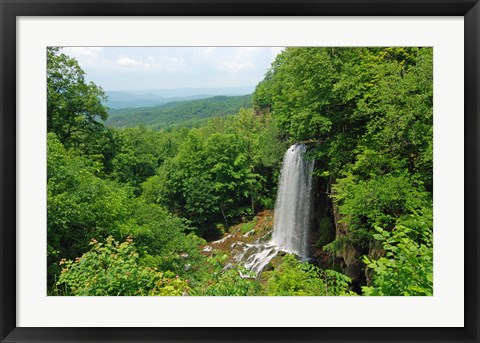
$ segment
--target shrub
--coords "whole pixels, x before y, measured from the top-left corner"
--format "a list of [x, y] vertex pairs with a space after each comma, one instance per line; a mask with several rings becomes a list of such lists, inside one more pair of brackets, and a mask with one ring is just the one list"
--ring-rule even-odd
[[57, 285], [61, 287], [66, 285], [71, 295], [96, 296], [116, 295], [114, 296], [153, 295], [163, 295], [176, 296], [181, 295], [189, 291], [188, 283], [171, 272], [160, 272], [155, 268], [151, 268], [140, 264], [139, 257], [131, 238], [120, 244], [111, 237], [107, 237], [105, 244], [92, 239], [91, 243], [92, 249], [74, 261], [64, 260], [60, 262], [64, 267]]
[[248, 296], [259, 295], [261, 288], [260, 284], [254, 280], [243, 278], [242, 277], [237, 269], [233, 268], [227, 270], [219, 277], [218, 281], [209, 287], [206, 292], [206, 295], [213, 296]]
[[294, 255], [286, 255], [278, 268], [273, 271], [267, 282], [267, 289], [268, 295], [291, 296], [295, 295], [302, 296], [344, 295], [354, 295], [348, 289], [350, 278], [340, 273], [330, 270], [321, 270], [317, 267], [309, 263], [303, 263], [297, 259]]
[[361, 287], [365, 295], [433, 295], [433, 260], [432, 231], [428, 230], [421, 233], [422, 239], [420, 243], [412, 239], [412, 233], [415, 237], [418, 233], [411, 229], [398, 225], [392, 233], [377, 227], [376, 229], [378, 233], [374, 235], [375, 239], [382, 242], [383, 248], [386, 252], [385, 256], [375, 260], [365, 256], [362, 261], [374, 272], [373, 285]]

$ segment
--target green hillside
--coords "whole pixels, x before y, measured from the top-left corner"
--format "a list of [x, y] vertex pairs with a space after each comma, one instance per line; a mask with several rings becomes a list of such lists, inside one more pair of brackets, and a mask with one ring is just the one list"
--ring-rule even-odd
[[166, 129], [179, 126], [186, 127], [195, 127], [207, 122], [210, 117], [218, 117], [235, 114], [242, 108], [252, 108], [252, 95], [246, 95], [244, 96], [215, 96], [210, 98], [195, 100], [172, 102], [158, 106], [150, 107], [115, 109], [110, 109], [109, 114], [109, 118], [106, 122], [107, 126], [118, 127], [134, 127], [142, 125], [157, 130]]

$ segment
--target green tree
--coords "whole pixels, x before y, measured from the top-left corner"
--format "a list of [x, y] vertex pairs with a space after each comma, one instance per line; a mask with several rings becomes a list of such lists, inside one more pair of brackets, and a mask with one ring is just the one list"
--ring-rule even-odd
[[191, 130], [179, 146], [177, 154], [172, 158], [166, 160], [158, 170], [157, 175], [148, 179], [142, 186], [144, 196], [150, 201], [164, 205], [171, 211], [191, 221], [193, 225], [203, 230], [203, 234], [209, 236], [215, 232], [215, 224], [222, 223], [227, 227], [242, 217], [253, 215], [257, 209], [255, 204], [270, 205], [274, 202], [266, 200], [274, 198], [271, 190], [276, 181], [274, 170], [278, 170], [283, 148], [278, 139], [271, 116], [257, 116], [250, 110], [241, 110], [238, 115], [228, 118], [214, 119], [205, 127]]
[[343, 168], [353, 163], [359, 147], [368, 148], [408, 160], [411, 172], [422, 171], [422, 175], [431, 175], [431, 140], [433, 96], [432, 89], [432, 48], [287, 48], [279, 55], [264, 79], [258, 86], [254, 96], [255, 106], [259, 112], [266, 107], [275, 117], [282, 132], [294, 141], [317, 140], [326, 145], [326, 149], [317, 149], [318, 159], [322, 159], [329, 170], [336, 177]]
[[[310, 154], [316, 159], [316, 174], [321, 178], [317, 184], [327, 186], [334, 211], [338, 208], [340, 224], [348, 230], [344, 234], [337, 237], [338, 243], [353, 245], [361, 253], [368, 254], [375, 243], [375, 227], [379, 226], [390, 232], [398, 225], [419, 225], [417, 216], [421, 215], [426, 224], [420, 226], [432, 227], [432, 194], [433, 186], [433, 50], [429, 48], [405, 47], [377, 48], [330, 48], [287, 48], [279, 54], [262, 82], [257, 86], [254, 96], [254, 107], [257, 113], [269, 113], [274, 117], [283, 136], [292, 141], [308, 140], [313, 142]], [[418, 236], [410, 238], [418, 244], [422, 241]]]
[[350, 278], [340, 273], [330, 270], [321, 270], [317, 267], [309, 263], [303, 263], [297, 259], [294, 255], [286, 255], [279, 267], [272, 271], [267, 281], [266, 287], [268, 295], [281, 296], [314, 296], [337, 295], [355, 295], [349, 289]]
[[121, 146], [118, 152], [112, 160], [112, 176], [120, 182], [133, 186], [139, 195], [141, 189], [140, 185], [149, 177], [155, 175], [158, 168], [164, 161], [175, 156], [179, 146], [187, 134], [187, 130], [177, 130], [166, 132], [153, 131], [144, 127], [116, 130], [121, 142]]
[[99, 120], [106, 120], [108, 115], [107, 108], [101, 104], [106, 98], [105, 94], [101, 88], [91, 82], [87, 83], [85, 80], [85, 73], [81, 68], [76, 60], [60, 52], [60, 48], [50, 47], [47, 50], [47, 128], [48, 132], [54, 132], [62, 143], [68, 147], [77, 146], [81, 143], [85, 143], [101, 134], [104, 130], [104, 126]]
[[401, 295], [408, 296], [415, 295], [424, 296], [433, 295], [433, 262], [432, 231], [428, 230], [419, 232], [399, 225], [391, 232], [384, 230], [379, 227], [376, 228], [377, 232], [374, 236], [376, 240], [381, 242], [386, 256], [375, 259], [364, 256], [363, 261], [369, 269], [373, 271], [373, 285], [361, 287], [364, 295], [377, 296], [384, 296], [382, 295], [395, 296]]
[[149, 265], [157, 267], [160, 270], [166, 270], [171, 271], [184, 278], [188, 278], [192, 283], [199, 281], [197, 271], [202, 268], [205, 261], [205, 257], [200, 252], [199, 246], [206, 242], [193, 233], [193, 229], [189, 227], [180, 219], [170, 213], [159, 205], [147, 202], [143, 197], [131, 199], [132, 210], [129, 220], [122, 224], [120, 230], [123, 236], [127, 236], [131, 235], [135, 240], [137, 246], [142, 259]]
[[112, 237], [108, 237], [104, 244], [92, 238], [90, 250], [74, 261], [64, 259], [60, 263], [64, 266], [57, 285], [61, 289], [66, 289], [67, 294], [83, 296], [131, 296], [138, 295], [153, 296], [157, 295], [164, 296], [179, 296], [188, 293], [190, 289], [187, 282], [170, 272], [162, 272], [148, 266], [142, 265], [141, 261], [133, 243], [132, 239], [128, 238], [124, 243], [117, 243]]
[[118, 227], [128, 218], [130, 190], [112, 181], [106, 180], [96, 176], [102, 173], [102, 167], [100, 163], [79, 155], [73, 150], [68, 151], [58, 139], [54, 133], [49, 133], [47, 145], [47, 227], [49, 276], [50, 284], [58, 270], [58, 260], [64, 257], [72, 259], [86, 251], [90, 239], [94, 237], [105, 237], [109, 235], [119, 236]]
[[333, 187], [333, 197], [339, 206], [339, 211], [343, 216], [341, 221], [348, 225], [352, 238], [357, 246], [367, 249], [372, 236], [375, 232], [374, 228], [378, 226], [383, 227], [387, 230], [392, 230], [396, 225], [415, 213], [419, 213], [432, 206], [429, 194], [416, 185], [415, 179], [405, 175], [395, 175], [378, 176], [365, 180], [361, 180], [351, 175], [341, 179]]

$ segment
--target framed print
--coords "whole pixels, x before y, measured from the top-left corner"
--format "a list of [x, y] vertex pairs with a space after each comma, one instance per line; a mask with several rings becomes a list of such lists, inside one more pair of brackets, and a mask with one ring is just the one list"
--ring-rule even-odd
[[358, 1], [260, 2], [204, 1], [98, 2], [41, 0], [29, 2], [2, 1], [1, 153], [2, 190], [1, 219], [1, 342], [80, 341], [313, 341], [478, 341], [478, 225], [479, 1]]

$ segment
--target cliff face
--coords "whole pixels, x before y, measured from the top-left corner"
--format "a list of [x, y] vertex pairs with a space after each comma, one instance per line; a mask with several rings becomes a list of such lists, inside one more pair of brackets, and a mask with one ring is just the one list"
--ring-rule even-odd
[[[367, 284], [369, 277], [365, 273], [364, 266], [361, 261], [362, 253], [358, 249], [348, 242], [349, 230], [347, 225], [341, 221], [342, 217], [339, 211], [338, 207], [329, 196], [331, 187], [331, 181], [324, 178], [316, 178], [314, 186], [314, 204], [312, 232], [310, 245], [314, 247], [312, 253], [317, 263], [322, 264], [322, 258], [328, 260], [323, 267], [340, 269], [340, 271], [351, 278], [354, 290], [360, 290], [361, 286]], [[323, 247], [334, 241], [340, 242], [335, 250], [334, 256], [326, 257], [324, 252], [322, 251]], [[379, 253], [375, 251], [375, 256]]]
[[[361, 261], [361, 254], [359, 250], [347, 242], [341, 244], [335, 255], [342, 260], [342, 268], [345, 275], [349, 276], [352, 280], [352, 284], [359, 286], [365, 283], [365, 276], [363, 270], [363, 265]], [[348, 238], [349, 232], [347, 225], [341, 222], [341, 218], [342, 218], [337, 205], [332, 202], [332, 209], [335, 226], [335, 239], [338, 241], [344, 241]]]
[[[311, 214], [312, 231], [310, 235], [309, 244], [311, 248], [311, 254], [313, 262], [324, 268], [335, 269], [350, 277], [352, 281], [352, 286], [355, 291], [360, 292], [362, 286], [371, 284], [371, 271], [365, 270], [365, 266], [361, 258], [367, 254], [371, 259], [377, 259], [385, 254], [380, 243], [376, 241], [372, 242], [368, 248], [361, 249], [353, 245], [349, 240], [350, 232], [347, 224], [342, 221], [342, 216], [337, 205], [332, 200], [330, 196], [331, 192], [331, 187], [335, 180], [323, 177], [314, 177], [312, 190], [313, 210]], [[335, 241], [334, 254], [322, 250], [324, 246]], [[320, 170], [323, 168], [316, 161], [315, 170]]]
[[312, 218], [312, 227], [313, 229], [311, 243], [310, 245], [320, 248], [334, 240], [335, 236], [335, 229], [332, 214], [331, 200], [328, 196], [329, 188], [329, 184], [321, 178], [317, 177], [313, 178], [312, 197], [313, 205]]

